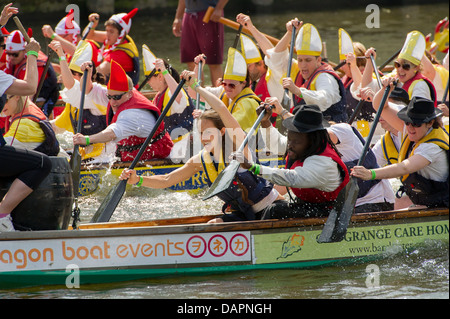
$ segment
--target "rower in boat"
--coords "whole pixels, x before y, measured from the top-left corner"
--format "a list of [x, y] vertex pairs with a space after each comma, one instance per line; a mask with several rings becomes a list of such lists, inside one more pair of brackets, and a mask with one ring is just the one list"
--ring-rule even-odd
[[[300, 105], [295, 115], [284, 113], [286, 117], [282, 124], [288, 131], [287, 140], [268, 121], [270, 114], [270, 107], [265, 106], [267, 112], [262, 122], [262, 127], [275, 132], [275, 137], [271, 137], [270, 142], [265, 140], [267, 146], [275, 144], [287, 152], [285, 169], [263, 167], [255, 163], [241, 161], [241, 166], [259, 174], [276, 185], [285, 187], [283, 194], [287, 191], [291, 199], [291, 203], [285, 203], [284, 207], [280, 205], [274, 207], [263, 216], [264, 219], [279, 218], [312, 217], [327, 216], [336, 204], [337, 196], [349, 181], [349, 176], [347, 168], [326, 129], [328, 122], [324, 121], [322, 112], [317, 105]], [[276, 109], [281, 110], [282, 108], [277, 99], [272, 97], [265, 100], [268, 105], [277, 104]], [[290, 189], [295, 195], [295, 199], [290, 193]]]
[[[438, 119], [442, 115], [442, 111], [435, 106], [433, 101], [419, 97], [413, 97], [408, 106], [397, 112], [397, 108], [389, 102], [385, 105], [382, 114], [383, 118], [395, 128], [402, 133], [402, 143], [398, 158], [398, 163], [376, 169], [367, 169], [362, 166], [355, 166], [352, 172], [353, 176], [366, 180], [392, 178], [400, 178], [402, 185], [398, 193], [405, 192], [415, 205], [424, 205], [428, 207], [449, 207], [449, 186], [448, 182], [449, 174], [449, 136]], [[379, 105], [384, 89], [380, 89], [374, 98], [374, 105]], [[390, 85], [393, 79], [384, 79], [383, 86]]]
[[[230, 112], [236, 119], [243, 130], [248, 132], [257, 118], [256, 110], [261, 101], [249, 87], [250, 83], [249, 76], [247, 70], [247, 65], [244, 57], [240, 51], [230, 47], [228, 53], [228, 59], [223, 78], [219, 87], [207, 87], [206, 89], [220, 99]], [[202, 54], [195, 58], [196, 66], [194, 71], [197, 76], [198, 70], [198, 63], [202, 60], [202, 68], [205, 63], [204, 55]], [[190, 96], [195, 99], [195, 93], [193, 89], [188, 89]]]
[[132, 19], [138, 10], [137, 7], [128, 13], [113, 14], [105, 23], [105, 31], [99, 31], [94, 29], [98, 26], [99, 14], [93, 13], [89, 15], [89, 21], [94, 23], [87, 36], [87, 38], [103, 44], [101, 51], [103, 56], [103, 60], [98, 68], [98, 72], [103, 73], [108, 79], [110, 75], [110, 63], [113, 60], [120, 64], [127, 74], [133, 81], [133, 86], [138, 85], [140, 71], [139, 56], [138, 50], [133, 40], [129, 35], [132, 23]]
[[[8, 65], [6, 71], [6, 73], [10, 74], [19, 79], [24, 79], [26, 71], [26, 62], [28, 57], [25, 52], [26, 42], [24, 37], [19, 30], [14, 30], [8, 37], [6, 41], [6, 53], [8, 57]], [[42, 103], [43, 104], [41, 108], [46, 116], [50, 115], [59, 95], [59, 85], [57, 82], [56, 74], [51, 65], [49, 65], [42, 88], [36, 100], [37, 103]], [[48, 57], [42, 52], [42, 51], [38, 51], [38, 65], [39, 79], [42, 77]], [[28, 34], [31, 38], [33, 32], [29, 28]]]
[[[80, 67], [82, 63], [89, 61], [93, 63], [93, 72], [92, 85], [105, 87], [104, 76], [96, 71], [95, 62], [95, 52], [89, 43], [84, 42], [78, 47], [69, 64], [61, 44], [59, 41], [54, 40], [48, 46], [58, 54], [62, 82], [65, 88], [59, 93], [66, 104], [63, 112], [50, 122], [57, 133], [61, 133], [67, 131], [74, 133], [77, 131], [77, 124], [82, 91], [80, 80], [83, 74]], [[85, 96], [83, 111], [83, 118], [81, 130], [81, 134], [88, 135], [92, 135], [101, 132], [107, 127], [106, 122], [106, 116], [107, 104], [103, 104], [95, 103], [89, 96]], [[116, 145], [111, 141], [106, 143], [95, 143], [79, 149], [83, 160], [87, 160], [91, 163], [98, 162], [110, 162], [115, 155]]]
[[423, 75], [431, 80], [436, 90], [437, 102], [438, 104], [445, 103], [448, 105], [449, 101], [449, 94], [446, 95], [446, 99], [444, 102], [443, 99], [447, 83], [449, 78], [449, 71], [437, 60], [436, 56], [432, 54], [426, 49], [421, 61], [422, 71]]
[[[16, 177], [5, 196], [0, 200], [0, 232], [10, 231], [14, 231], [14, 227], [10, 215], [13, 210], [24, 199], [35, 190], [50, 172], [51, 168], [51, 162], [48, 156], [42, 153], [23, 149], [17, 149], [13, 146], [7, 145], [1, 134], [0, 137], [0, 178], [15, 176]], [[35, 94], [38, 83], [38, 75], [37, 60], [40, 47], [39, 43], [32, 38], [29, 43], [25, 45], [24, 51], [29, 55], [26, 61], [26, 67], [28, 71], [23, 80], [17, 79], [12, 76], [0, 71], [0, 95], [22, 95], [27, 96]], [[10, 4], [5, 6], [8, 12], [16, 13], [19, 11]]]
[[[194, 104], [183, 87], [181, 92], [177, 97], [166, 115], [164, 119], [164, 124], [167, 131], [169, 133], [174, 144], [169, 157], [174, 162], [186, 162], [190, 156], [190, 133], [192, 130]], [[156, 72], [149, 80], [149, 84], [157, 93], [153, 100], [154, 104], [158, 107], [161, 112], [165, 108], [177, 86], [180, 80], [178, 72], [169, 64], [161, 59], [157, 59], [155, 63]]]
[[[272, 55], [274, 50], [274, 46], [254, 25], [248, 15], [240, 13], [236, 18], [237, 22], [246, 27], [250, 31], [257, 42], [257, 45], [247, 36], [241, 33], [240, 37], [242, 52], [246, 61], [252, 89], [259, 98], [263, 101], [268, 97], [275, 96], [281, 101], [284, 94], [284, 90], [281, 84], [281, 80], [283, 76], [282, 70], [274, 68], [274, 65]], [[273, 113], [272, 121], [275, 123], [277, 114]]]
[[[325, 117], [337, 123], [343, 122], [347, 120], [346, 106], [346, 98], [345, 89], [339, 76], [332, 68], [329, 64], [323, 62], [320, 56], [322, 52], [322, 43], [318, 30], [310, 23], [301, 26], [295, 44], [297, 56], [297, 60], [292, 66], [293, 77], [287, 77], [283, 79], [283, 87], [289, 89], [289, 91], [295, 95], [295, 105], [302, 104], [313, 104], [319, 106]], [[274, 52], [278, 52], [281, 56], [273, 56], [273, 59], [278, 61], [282, 70], [287, 70], [288, 54], [287, 48], [291, 37], [293, 25], [299, 27], [302, 23], [295, 19], [286, 24], [287, 32], [275, 47]]]
[[[75, 54], [78, 44], [81, 40], [81, 30], [78, 24], [74, 19], [74, 11], [72, 8], [66, 16], [59, 21], [54, 30], [50, 25], [44, 25], [42, 28], [42, 32], [45, 37], [51, 40], [60, 42], [68, 63], [70, 63], [73, 55]], [[92, 47], [93, 54], [92, 55], [92, 59], [95, 65], [98, 66], [102, 60], [102, 58], [99, 45], [95, 41], [89, 40], [83, 40], [86, 42]], [[61, 74], [60, 65], [52, 63], [53, 67], [57, 73]]]
[[[107, 87], [97, 86], [92, 86], [92, 73], [93, 71], [92, 62], [84, 62], [81, 66], [81, 71], [88, 70], [88, 75], [86, 87], [86, 93], [95, 103], [108, 105], [107, 110], [107, 127], [101, 132], [91, 135], [84, 135], [80, 133], [75, 134], [73, 138], [73, 143], [83, 146], [87, 146], [93, 143], [104, 143], [112, 141], [117, 143], [116, 155], [124, 162], [131, 161], [135, 158], [154, 126], [160, 114], [160, 109], [133, 87], [133, 82], [122, 67], [112, 59], [111, 64], [110, 78]], [[165, 158], [169, 156], [173, 143], [164, 128], [163, 122], [156, 132], [156, 136], [153, 137], [153, 142], [149, 144], [140, 159], [145, 160], [156, 158]]]
[[370, 128], [368, 123], [373, 121], [375, 111], [372, 106], [371, 101], [367, 100], [360, 102], [360, 98], [352, 96], [352, 88], [359, 87], [362, 79], [362, 75], [367, 61], [365, 57], [366, 48], [361, 42], [353, 42], [349, 35], [344, 29], [340, 28], [339, 31], [339, 54], [340, 62], [346, 62], [340, 69], [345, 73], [341, 79], [346, 91], [347, 113], [348, 117], [350, 118], [358, 105], [358, 103], [362, 103], [361, 109], [354, 119], [356, 120], [356, 126], [362, 135], [364, 137], [368, 136]]
[[[128, 184], [142, 185], [152, 188], [166, 188], [189, 178], [201, 170], [205, 171], [208, 184], [210, 185], [214, 182], [218, 175], [225, 167], [228, 156], [225, 152], [231, 152], [236, 144], [240, 145], [246, 136], [237, 120], [230, 112], [226, 105], [217, 97], [206, 89], [201, 87], [195, 80], [195, 72], [184, 71], [181, 76], [186, 79], [187, 83], [193, 91], [199, 92], [202, 98], [213, 108], [202, 113], [198, 119], [198, 126], [204, 148], [199, 154], [195, 154], [185, 165], [166, 175], [142, 176], [138, 177], [134, 170], [125, 169], [119, 179], [127, 180]], [[223, 215], [210, 221], [211, 223], [252, 220], [259, 219], [269, 210], [276, 206], [283, 205], [284, 199], [273, 187], [271, 183], [253, 173], [241, 168], [237, 173], [238, 177], [231, 183], [230, 187], [217, 196], [225, 202], [222, 208]], [[244, 150], [244, 155], [252, 161], [256, 161], [256, 155], [246, 146]]]
[[[394, 71], [384, 77], [391, 77], [399, 80], [399, 86], [408, 92], [410, 100], [414, 97], [422, 97], [434, 101], [437, 106], [437, 97], [435, 88], [431, 80], [422, 74], [421, 70], [421, 61], [425, 52], [425, 37], [418, 31], [413, 31], [408, 34], [401, 51], [394, 63], [395, 69]], [[373, 69], [372, 64], [368, 64], [365, 69], [361, 86], [363, 88], [369, 85], [376, 93], [378, 90], [378, 82], [372, 77]], [[369, 48], [366, 52], [366, 57], [369, 58], [371, 54], [376, 59], [376, 53], [373, 48]]]

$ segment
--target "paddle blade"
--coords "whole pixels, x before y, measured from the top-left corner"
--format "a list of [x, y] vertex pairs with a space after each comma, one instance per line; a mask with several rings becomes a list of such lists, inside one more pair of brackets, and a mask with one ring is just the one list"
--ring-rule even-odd
[[285, 90], [283, 96], [283, 98], [281, 102], [282, 107], [287, 110], [290, 110], [291, 104], [291, 100], [288, 93], [288, 90]]
[[121, 180], [115, 187], [111, 189], [94, 215], [90, 222], [93, 223], [104, 222], [108, 222], [114, 212], [124, 193], [126, 188], [127, 182], [126, 180]]
[[[335, 208], [331, 211], [317, 242], [322, 243], [340, 242], [344, 239], [356, 202], [359, 190], [356, 178], [351, 178], [350, 181], [344, 190], [339, 195]], [[345, 197], [345, 201], [341, 199]]]
[[80, 176], [81, 160], [81, 155], [80, 155], [78, 147], [75, 147], [73, 155], [71, 156], [69, 164], [71, 168], [72, 172], [72, 178], [73, 182], [74, 194], [78, 194]]
[[228, 188], [233, 180], [239, 168], [240, 163], [236, 160], [234, 160], [223, 170], [222, 170], [203, 198], [204, 201], [220, 193]]

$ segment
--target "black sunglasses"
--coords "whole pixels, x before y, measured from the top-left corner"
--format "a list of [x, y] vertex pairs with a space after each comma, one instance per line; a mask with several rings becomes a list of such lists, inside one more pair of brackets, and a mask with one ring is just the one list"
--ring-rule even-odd
[[19, 53], [5, 53], [9, 56], [18, 57], [19, 55]]
[[421, 127], [423, 123], [418, 124], [416, 123], [409, 122], [405, 122], [406, 127], [407, 126], [411, 125], [413, 127], [417, 127], [415, 128]]
[[395, 68], [399, 68], [401, 67], [406, 71], [410, 70], [411, 66], [411, 65], [406, 63], [404, 64], [400, 64], [399, 62], [395, 61], [394, 64]]
[[110, 99], [116, 100], [116, 101], [121, 99], [127, 92], [124, 92], [124, 93], [116, 95], [112, 95], [106, 94], [107, 99], [111, 100]]

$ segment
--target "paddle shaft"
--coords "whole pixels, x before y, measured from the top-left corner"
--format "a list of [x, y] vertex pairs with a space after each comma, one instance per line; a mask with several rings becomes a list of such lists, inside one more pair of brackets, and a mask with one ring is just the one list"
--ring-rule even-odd
[[49, 54], [41, 76], [39, 82], [36, 92], [36, 93], [33, 98], [32, 102], [35, 103], [39, 95], [44, 83], [49, 67], [50, 66], [52, 57], [53, 57], [54, 51], [52, 50]]
[[376, 76], [378, 84], [380, 89], [382, 88], [382, 83], [380, 78], [379, 71], [376, 65], [373, 55], [370, 55], [370, 59]]
[[[108, 222], [115, 210], [125, 191], [127, 182], [126, 180], [121, 180], [108, 194], [96, 212], [91, 220], [92, 223], [103, 222]], [[176, 89], [165, 108], [164, 108], [156, 122], [151, 132], [141, 147], [138, 153], [134, 159], [128, 169], [134, 169], [141, 157], [144, 152], [156, 133], [164, 118], [168, 111], [170, 110], [171, 106], [175, 100], [183, 86], [185, 82], [185, 79], [182, 79]]]
[[[234, 29], [238, 31], [240, 24], [236, 22], [223, 17], [219, 18], [219, 23]], [[209, 7], [206, 12], [203, 18], [203, 22], [205, 23], [209, 23], [211, 15], [214, 11], [214, 7]], [[279, 40], [273, 37], [266, 34], [262, 33], [274, 46], [279, 42]], [[247, 28], [243, 27], [242, 32], [246, 33], [248, 35], [252, 35], [252, 34]]]
[[20, 20], [16, 15], [13, 19], [16, 25], [22, 34], [26, 41], [27, 42], [29, 43], [31, 39], [30, 38], [22, 24]]
[[[81, 155], [79, 151], [79, 146], [77, 143], [74, 147], [73, 153], [70, 162], [72, 171], [72, 175], [74, 184], [74, 194], [78, 194], [79, 182], [80, 169], [81, 163]], [[81, 133], [81, 131], [83, 120], [85, 97], [87, 81], [88, 74], [88, 70], [85, 70], [83, 76], [82, 90], [80, 99], [80, 103], [78, 115], [78, 119], [77, 124], [76, 133]]]
[[445, 101], [447, 98], [449, 90], [449, 86], [450, 76], [449, 79], [448, 79], [444, 94], [443, 96], [442, 103], [445, 103]]
[[367, 151], [370, 146], [371, 141], [375, 132], [376, 128], [377, 125], [385, 104], [388, 98], [390, 90], [389, 86], [386, 87], [386, 88], [383, 96], [378, 110], [373, 121], [372, 126], [371, 128], [363, 149], [361, 156], [357, 164], [357, 166], [361, 166], [364, 161]]
[[[288, 61], [287, 72], [286, 76], [289, 77], [291, 76], [292, 64], [293, 55], [295, 43], [295, 36], [296, 30], [295, 26], [292, 26], [292, 34], [291, 39], [289, 56]], [[284, 109], [289, 110], [290, 110], [291, 105], [291, 101], [289, 97], [289, 89], [285, 87], [283, 98], [281, 103]]]
[[155, 73], [156, 72], [156, 68], [154, 68], [150, 73], [143, 81], [140, 85], [137, 90], [140, 91], [141, 91], [141, 90], [147, 83], [150, 79]]
[[398, 56], [398, 55], [401, 51], [401, 49], [400, 49], [394, 53], [391, 57], [382, 64], [380, 66], [379, 70], [381, 70], [396, 57]]

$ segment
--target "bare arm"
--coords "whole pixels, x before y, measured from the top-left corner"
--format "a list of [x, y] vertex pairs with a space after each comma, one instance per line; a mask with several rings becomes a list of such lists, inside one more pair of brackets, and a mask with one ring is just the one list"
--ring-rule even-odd
[[49, 47], [55, 51], [60, 59], [60, 65], [59, 63], [61, 76], [65, 88], [70, 89], [72, 88], [75, 83], [75, 81], [69, 68], [62, 46], [60, 42], [53, 40], [49, 45]]
[[248, 28], [248, 29], [252, 34], [253, 38], [254, 37], [262, 51], [266, 54], [267, 50], [273, 48], [274, 46], [267, 38], [264, 34], [259, 31], [253, 24], [249, 16], [241, 13], [236, 17], [236, 21], [242, 25]]
[[[199, 154], [190, 159], [186, 164], [168, 174], [164, 175], [144, 176], [143, 179], [143, 186], [151, 188], [160, 189], [166, 188], [187, 180], [198, 172], [202, 170], [202, 166]], [[127, 184], [135, 184], [139, 182], [139, 178], [134, 170], [125, 169], [122, 173], [119, 178], [122, 180], [127, 180]]]
[[[28, 96], [34, 95], [36, 92], [38, 84], [38, 80], [37, 57], [34, 55], [29, 54], [27, 57], [26, 72], [24, 80], [15, 79], [11, 86], [4, 93], [15, 95]], [[31, 51], [39, 52], [40, 46], [38, 42], [31, 37], [30, 43], [28, 43], [25, 49], [26, 52]]]
[[[389, 104], [391, 103], [387, 101], [384, 106], [381, 115], [393, 128], [400, 132], [403, 132], [404, 123], [397, 115], [398, 109]], [[383, 87], [377, 92], [373, 98], [373, 103], [372, 101], [373, 108], [377, 111], [381, 103], [382, 98], [384, 94], [386, 86], [389, 85], [391, 86], [390, 93], [394, 88], [393, 84], [394, 78], [387, 78], [382, 80]]]

